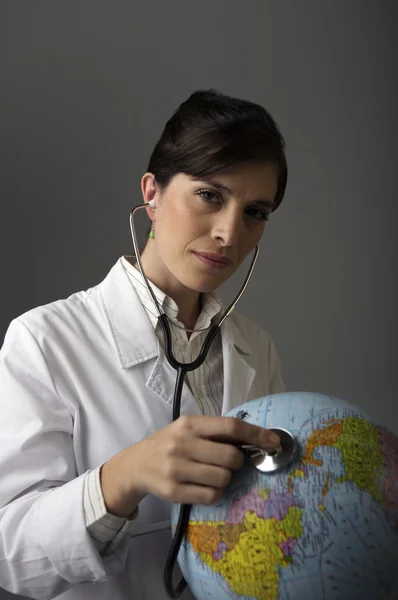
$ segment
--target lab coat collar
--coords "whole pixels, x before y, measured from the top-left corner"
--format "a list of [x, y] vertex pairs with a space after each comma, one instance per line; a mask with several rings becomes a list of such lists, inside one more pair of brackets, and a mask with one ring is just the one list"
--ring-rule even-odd
[[130, 281], [120, 258], [100, 285], [99, 288], [103, 303], [105, 316], [107, 320], [121, 367], [126, 369], [158, 356], [159, 352], [157, 337], [144, 308], [133, 286]]
[[[159, 356], [159, 343], [152, 325], [130, 281], [120, 258], [99, 287], [104, 309], [105, 316], [107, 320], [121, 367], [125, 369]], [[252, 350], [243, 332], [239, 327], [232, 313], [221, 327], [223, 350], [224, 355], [228, 350], [228, 346], [234, 346], [242, 355], [250, 355]]]

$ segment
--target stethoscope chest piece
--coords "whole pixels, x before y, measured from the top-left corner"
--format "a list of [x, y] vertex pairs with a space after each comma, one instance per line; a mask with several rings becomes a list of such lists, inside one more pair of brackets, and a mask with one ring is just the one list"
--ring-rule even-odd
[[258, 470], [265, 473], [272, 473], [288, 467], [297, 459], [299, 448], [294, 436], [287, 430], [280, 428], [271, 428], [270, 430], [276, 433], [279, 437], [281, 441], [279, 448], [273, 451], [269, 451], [253, 446], [242, 445], [241, 448], [245, 453], [249, 459], [251, 464]]

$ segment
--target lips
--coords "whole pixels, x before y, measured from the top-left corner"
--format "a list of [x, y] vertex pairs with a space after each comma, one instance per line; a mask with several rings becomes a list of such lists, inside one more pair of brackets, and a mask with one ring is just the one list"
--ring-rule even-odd
[[216, 266], [228, 266], [232, 264], [232, 260], [230, 258], [223, 256], [219, 254], [204, 252], [195, 252], [195, 253], [198, 257], [208, 261], [211, 261]]

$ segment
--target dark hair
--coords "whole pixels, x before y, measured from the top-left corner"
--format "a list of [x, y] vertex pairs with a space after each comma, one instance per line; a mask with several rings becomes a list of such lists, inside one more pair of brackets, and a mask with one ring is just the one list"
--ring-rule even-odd
[[285, 143], [277, 125], [270, 114], [261, 105], [222, 94], [215, 89], [196, 91], [184, 102], [179, 107], [168, 121], [159, 140], [156, 144], [149, 161], [148, 171], [154, 174], [157, 182], [161, 189], [166, 187], [174, 176], [180, 173], [196, 177], [204, 176], [228, 170], [238, 163], [263, 160], [276, 165], [278, 169], [278, 188], [275, 200], [275, 210], [282, 201], [286, 188], [288, 171], [285, 153]]

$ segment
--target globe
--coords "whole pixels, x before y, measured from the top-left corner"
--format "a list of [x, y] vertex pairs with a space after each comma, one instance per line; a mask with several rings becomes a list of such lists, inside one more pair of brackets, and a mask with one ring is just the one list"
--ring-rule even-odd
[[[199, 600], [230, 600], [246, 598], [252, 600], [367, 600], [398, 599], [398, 438], [358, 408], [340, 399], [320, 394], [295, 392], [277, 394], [249, 401], [226, 414], [266, 428], [283, 428], [291, 432], [298, 443], [299, 450], [296, 460], [285, 469], [272, 473], [259, 472], [248, 460], [242, 469], [234, 474], [222, 498], [211, 506], [192, 505], [188, 527], [178, 556], [180, 568], [194, 596]], [[178, 518], [179, 505], [172, 508], [172, 529], [174, 533]]]

